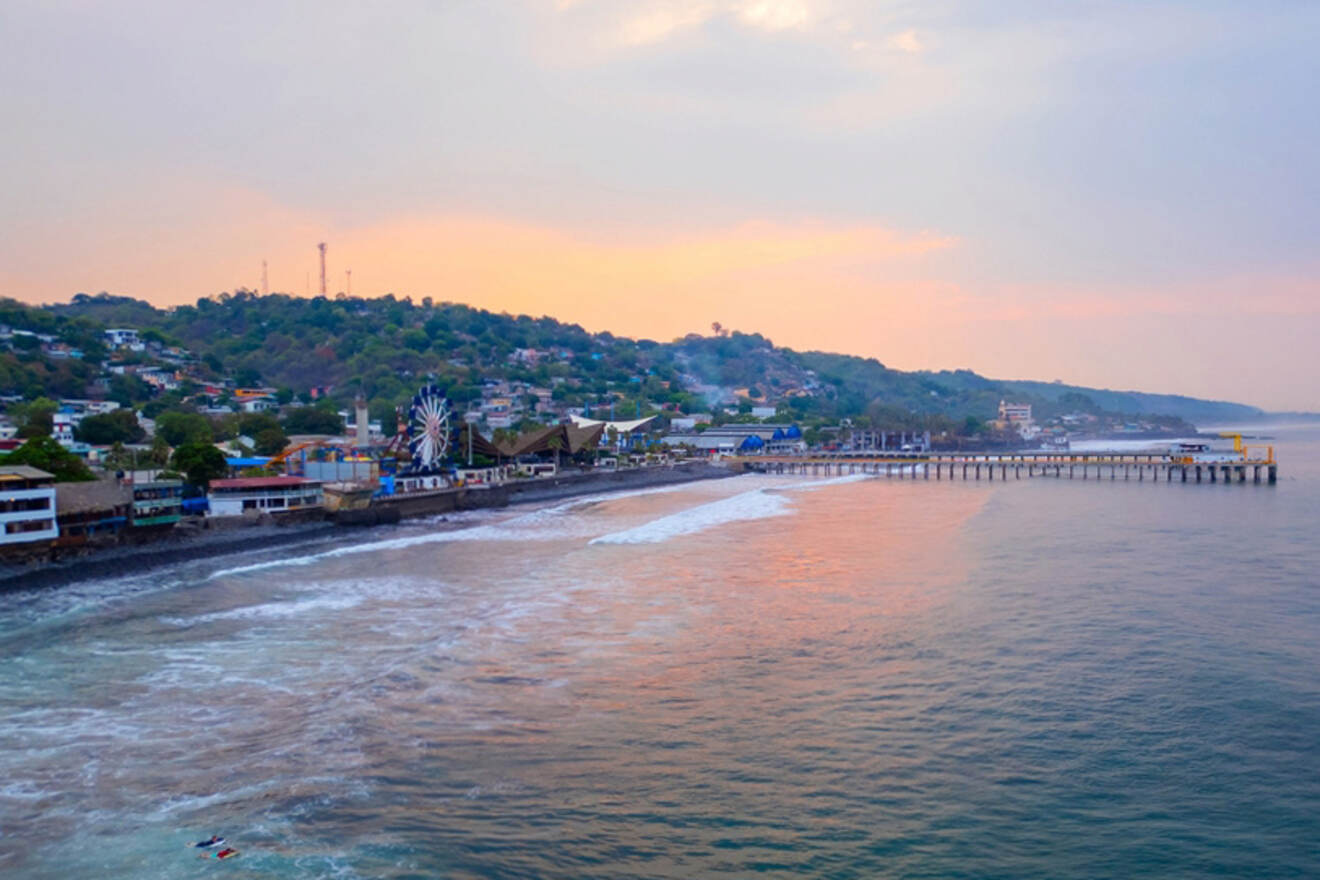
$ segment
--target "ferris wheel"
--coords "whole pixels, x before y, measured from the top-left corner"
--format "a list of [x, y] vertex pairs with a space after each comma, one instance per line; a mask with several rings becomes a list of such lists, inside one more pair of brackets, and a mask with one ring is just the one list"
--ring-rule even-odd
[[435, 470], [450, 447], [449, 403], [436, 385], [428, 385], [420, 389], [413, 399], [408, 414], [408, 443], [411, 456], [411, 470], [419, 473]]

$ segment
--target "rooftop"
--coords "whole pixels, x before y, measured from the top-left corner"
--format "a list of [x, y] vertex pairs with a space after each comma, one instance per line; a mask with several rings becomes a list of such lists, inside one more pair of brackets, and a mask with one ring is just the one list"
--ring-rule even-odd
[[54, 480], [53, 474], [27, 465], [0, 467], [0, 480]]
[[62, 482], [57, 485], [56, 500], [56, 511], [60, 515], [101, 510], [111, 510], [128, 505], [132, 500], [130, 491], [112, 478], [103, 480], [80, 482]]
[[284, 476], [274, 477], [254, 477], [211, 480], [209, 484], [209, 489], [244, 489], [285, 488], [303, 485], [318, 486], [322, 481], [310, 480], [300, 477]]

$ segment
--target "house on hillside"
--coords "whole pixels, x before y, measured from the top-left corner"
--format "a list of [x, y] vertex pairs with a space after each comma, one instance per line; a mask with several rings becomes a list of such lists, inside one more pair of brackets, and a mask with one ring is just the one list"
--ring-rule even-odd
[[107, 345], [113, 350], [124, 349], [131, 351], [140, 352], [145, 350], [145, 344], [141, 341], [137, 329], [127, 328], [116, 328], [104, 330]]

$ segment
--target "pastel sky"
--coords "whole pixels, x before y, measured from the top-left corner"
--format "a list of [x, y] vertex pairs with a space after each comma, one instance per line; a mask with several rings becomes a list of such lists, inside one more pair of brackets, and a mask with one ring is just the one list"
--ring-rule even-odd
[[271, 289], [300, 295], [316, 288], [316, 241], [328, 241], [331, 290], [373, 295], [387, 292], [558, 317], [594, 329], [664, 340], [720, 323], [792, 346], [870, 355], [901, 369], [968, 367], [997, 378], [1029, 378], [1233, 399], [1275, 409], [1320, 410], [1320, 128], [1319, 3], [1226, 0], [1021, 2], [1010, 0], [386, 0], [369, 3], [6, 0], [0, 7], [0, 182], [0, 294], [40, 303], [103, 290], [170, 305], [239, 286], [257, 289], [267, 259]]

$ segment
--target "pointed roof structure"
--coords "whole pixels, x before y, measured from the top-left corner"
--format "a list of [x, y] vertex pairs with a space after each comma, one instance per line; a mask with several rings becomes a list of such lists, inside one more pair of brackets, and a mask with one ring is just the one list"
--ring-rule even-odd
[[[520, 456], [554, 452], [557, 437], [559, 452], [570, 455], [596, 446], [604, 432], [604, 426], [580, 427], [575, 425], [559, 424], [534, 429], [511, 439], [496, 443], [474, 431], [472, 442], [474, 452], [493, 458], [512, 458]], [[465, 430], [459, 437], [458, 451], [466, 451], [467, 436]]]
[[654, 420], [655, 416], [627, 421], [608, 421], [591, 419], [575, 414], [570, 417], [578, 427], [600, 427], [603, 432], [608, 432], [612, 427], [619, 435], [630, 434], [646, 427]]

